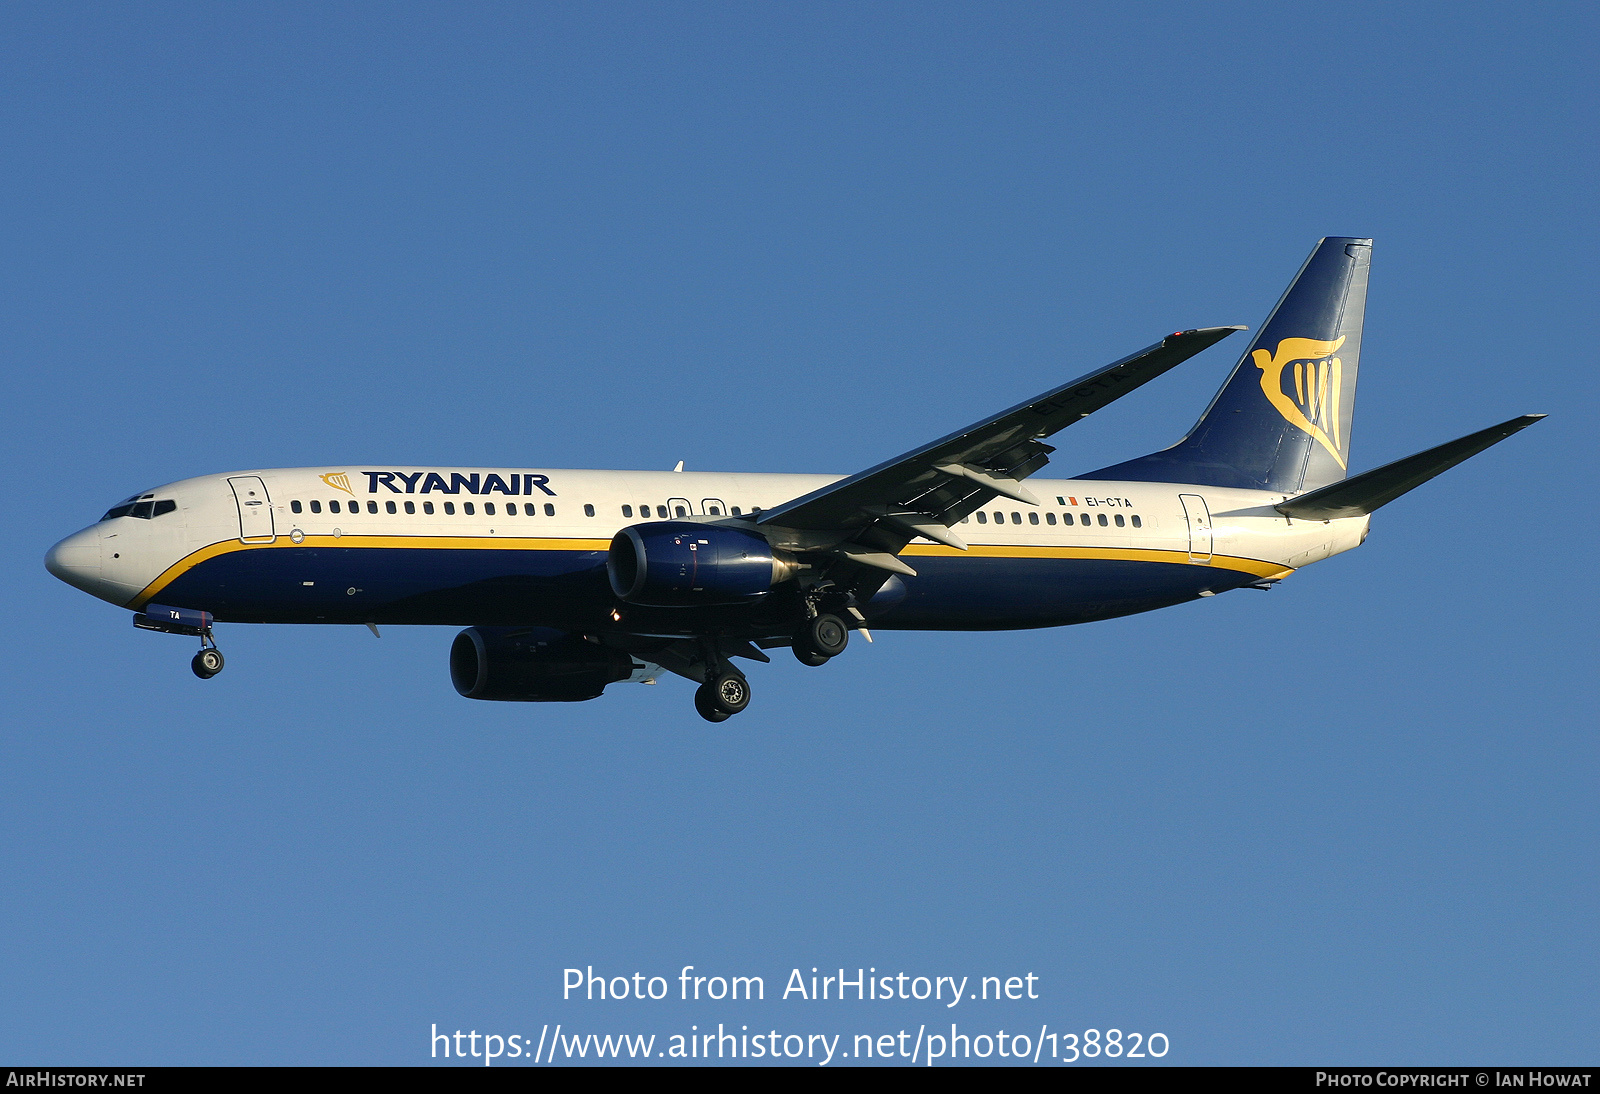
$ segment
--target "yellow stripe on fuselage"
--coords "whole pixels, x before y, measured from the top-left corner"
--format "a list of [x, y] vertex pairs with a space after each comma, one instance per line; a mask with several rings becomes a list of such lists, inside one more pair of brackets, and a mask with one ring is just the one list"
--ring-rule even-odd
[[219, 541], [193, 552], [169, 567], [142, 590], [129, 606], [141, 609], [179, 576], [210, 559], [238, 551], [317, 547], [380, 549], [393, 548], [422, 549], [462, 549], [604, 551], [610, 547], [610, 539], [482, 536], [477, 537], [447, 536], [306, 535], [301, 543], [295, 543], [286, 535], [278, 535], [273, 543], [244, 543], [237, 540]]
[[945, 545], [909, 545], [901, 551], [901, 556], [940, 557], [990, 557], [1013, 558], [1088, 559], [1169, 563], [1210, 567], [1248, 573], [1261, 578], [1280, 578], [1294, 572], [1281, 564], [1233, 556], [1213, 555], [1209, 561], [1192, 560], [1187, 552], [1141, 548], [1108, 548], [1081, 546], [971, 545], [965, 552]]
[[[575, 551], [607, 551], [611, 539], [477, 536], [436, 536], [308, 535], [298, 544], [287, 535], [278, 535], [273, 543], [244, 543], [237, 540], [219, 541], [193, 552], [166, 569], [130, 602], [129, 607], [140, 610], [178, 577], [209, 559], [238, 551], [317, 547], [392, 549]], [[905, 556], [954, 558], [975, 557], [1022, 559], [1084, 559], [1168, 563], [1209, 567], [1247, 573], [1259, 578], [1281, 579], [1294, 571], [1280, 564], [1231, 556], [1215, 555], [1207, 562], [1192, 560], [1186, 552], [1153, 549], [1074, 546], [971, 545], [967, 551], [932, 544], [908, 546], [900, 553]]]

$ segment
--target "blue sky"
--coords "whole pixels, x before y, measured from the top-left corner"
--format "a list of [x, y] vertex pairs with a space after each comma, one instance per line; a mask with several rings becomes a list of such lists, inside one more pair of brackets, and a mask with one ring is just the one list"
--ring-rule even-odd
[[[431, 1027], [538, 1035], [540, 1026], [667, 1035], [720, 1022], [809, 1032], [888, 1033], [954, 1017], [927, 1004], [563, 1003], [561, 969], [763, 975], [772, 993], [794, 967], [1040, 977], [1040, 999], [955, 1015], [973, 1028], [1161, 1030], [1179, 1063], [1592, 1063], [1597, 1047], [1594, 491], [1595, 11], [1581, 4], [815, 4], [47, 5], [0, 13], [0, 309], [11, 624], [2, 635], [9, 713], [0, 736], [0, 1058], [29, 1063], [418, 1063]], [[43, 571], [44, 549], [137, 488], [240, 468], [369, 462], [850, 473], [1189, 326], [1259, 322], [1318, 236], [1376, 238], [1353, 463], [1369, 467], [1527, 411], [1551, 418], [1382, 511], [1364, 548], [1253, 591], [1084, 628], [1013, 634], [885, 634], [818, 671], [784, 658], [755, 672], [752, 710], [721, 727], [700, 721], [680, 680], [569, 706], [470, 703], [448, 685], [449, 630], [225, 626], [226, 673], [197, 682], [185, 640], [148, 633]], [[1052, 469], [1072, 474], [1167, 445], [1190, 425], [1233, 362], [1219, 347], [1060, 436]]]

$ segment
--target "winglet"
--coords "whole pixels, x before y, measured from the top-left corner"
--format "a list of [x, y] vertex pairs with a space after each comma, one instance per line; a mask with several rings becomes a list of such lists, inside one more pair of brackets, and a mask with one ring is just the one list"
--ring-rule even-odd
[[1321, 520], [1367, 515], [1448, 469], [1544, 418], [1545, 414], [1528, 414], [1288, 500], [1274, 507], [1287, 516], [1304, 519]]
[[1200, 334], [1211, 336], [1212, 343], [1232, 333], [1247, 331], [1250, 327], [1243, 325], [1233, 325], [1211, 328], [1196, 328], [1172, 333], [1163, 339], [1162, 346], [1173, 346], [1177, 340]]

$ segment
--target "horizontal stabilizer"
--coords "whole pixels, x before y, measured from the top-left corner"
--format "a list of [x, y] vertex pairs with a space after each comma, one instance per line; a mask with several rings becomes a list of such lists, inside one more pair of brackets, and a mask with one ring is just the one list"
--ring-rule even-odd
[[1528, 414], [1285, 501], [1274, 508], [1290, 517], [1314, 520], [1324, 520], [1369, 514], [1434, 477], [1543, 418], [1544, 414]]

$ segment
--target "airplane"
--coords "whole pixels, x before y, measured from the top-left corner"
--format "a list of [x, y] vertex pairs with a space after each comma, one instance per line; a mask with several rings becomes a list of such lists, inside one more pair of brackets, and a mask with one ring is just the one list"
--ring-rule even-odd
[[805, 666], [821, 666], [844, 652], [853, 632], [1045, 628], [1119, 617], [1247, 588], [1268, 589], [1301, 568], [1361, 545], [1376, 509], [1545, 416], [1530, 413], [1352, 477], [1347, 468], [1372, 240], [1331, 236], [1319, 241], [1197, 424], [1173, 447], [1070, 478], [1038, 479], [1055, 449], [1045, 440], [1242, 329], [1235, 326], [1187, 329], [1023, 403], [851, 476], [675, 472], [353, 465], [234, 472], [188, 479], [136, 493], [49, 550], [45, 566], [62, 581], [133, 613], [135, 627], [200, 639], [191, 669], [204, 680], [223, 670], [214, 623], [464, 626], [449, 650], [450, 679], [464, 698], [505, 701], [585, 701], [612, 684], [675, 674], [696, 683], [695, 709], [715, 723], [747, 709], [751, 685], [734, 659], [771, 662], [766, 650], [788, 647]]

